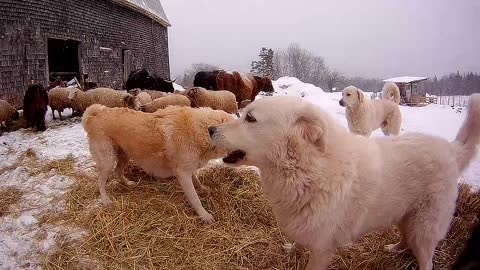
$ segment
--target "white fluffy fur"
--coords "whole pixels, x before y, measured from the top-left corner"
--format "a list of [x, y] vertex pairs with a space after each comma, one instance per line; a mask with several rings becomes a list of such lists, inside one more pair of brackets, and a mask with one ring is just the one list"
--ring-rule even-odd
[[246, 108], [245, 113], [240, 119], [216, 127], [211, 136], [214, 143], [232, 150], [243, 150], [246, 156], [235, 164], [259, 166], [264, 191], [268, 196], [278, 223], [282, 231], [302, 246], [310, 250], [310, 258], [307, 269], [326, 269], [336, 248], [347, 244], [369, 232], [396, 224], [403, 235], [400, 243], [387, 246], [388, 250], [411, 248], [418, 261], [420, 270], [431, 270], [434, 251], [439, 241], [445, 237], [453, 216], [457, 194], [457, 179], [477, 151], [480, 135], [480, 94], [472, 95], [467, 118], [455, 141], [451, 143], [437, 137], [415, 133], [391, 137], [368, 138], [350, 133], [334, 121], [329, 115], [312, 104], [290, 97], [268, 97], [255, 101]]

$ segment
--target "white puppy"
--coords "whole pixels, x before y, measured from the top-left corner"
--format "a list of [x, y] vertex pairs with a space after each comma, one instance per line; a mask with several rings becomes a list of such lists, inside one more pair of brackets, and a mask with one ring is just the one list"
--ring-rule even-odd
[[241, 118], [209, 129], [213, 143], [228, 148], [231, 152], [223, 162], [241, 165], [253, 165], [259, 167], [264, 191], [269, 197], [275, 216], [282, 231], [302, 246], [310, 250], [311, 254], [307, 269], [326, 269], [336, 248], [351, 242], [369, 232], [397, 224], [402, 234], [402, 239], [398, 244], [386, 246], [390, 250], [411, 248], [417, 259], [421, 270], [432, 270], [432, 258], [438, 242], [445, 237], [453, 216], [457, 194], [457, 180], [476, 152], [480, 134], [480, 93], [472, 96], [467, 119], [454, 142], [450, 143], [440, 138], [416, 133], [393, 137], [367, 138], [350, 133], [338, 124], [326, 113], [317, 107], [298, 98], [286, 97], [268, 97], [255, 101], [247, 107]]

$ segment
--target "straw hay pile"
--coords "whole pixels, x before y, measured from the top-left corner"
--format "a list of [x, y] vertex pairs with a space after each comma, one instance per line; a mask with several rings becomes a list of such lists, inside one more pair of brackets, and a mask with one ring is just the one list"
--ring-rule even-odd
[[24, 193], [20, 190], [16, 188], [12, 187], [8, 187], [6, 188], [0, 189], [0, 217], [7, 215], [10, 213], [10, 206], [17, 203], [21, 198], [23, 194]]
[[[257, 171], [248, 168], [238, 169], [216, 166], [203, 170], [199, 176], [200, 181], [211, 188], [211, 195], [200, 194], [203, 206], [217, 219], [212, 225], [206, 225], [196, 218], [175, 179], [155, 179], [131, 165], [126, 176], [130, 179], [140, 181], [137, 187], [128, 187], [110, 180], [107, 190], [114, 203], [107, 207], [98, 207], [95, 179], [72, 170], [63, 172], [75, 177], [78, 183], [68, 194], [66, 211], [57, 215], [47, 214], [44, 222], [68, 225], [84, 229], [88, 234], [82, 238], [73, 238], [68, 235], [58, 236], [56, 249], [46, 255], [43, 265], [45, 269], [303, 269], [308, 259], [308, 252], [302, 250], [293, 255], [286, 255], [282, 249], [282, 244], [290, 242], [280, 232], [273, 217], [267, 200], [261, 192]], [[416, 263], [410, 252], [393, 254], [383, 251], [383, 246], [399, 241], [399, 234], [394, 228], [383, 232], [370, 234], [349, 247], [340, 249], [332, 262], [332, 269], [415, 269]], [[447, 269], [461, 248], [480, 209], [480, 196], [470, 192], [468, 186], [461, 186], [457, 216], [447, 240], [443, 241], [437, 249], [435, 260], [435, 269]]]

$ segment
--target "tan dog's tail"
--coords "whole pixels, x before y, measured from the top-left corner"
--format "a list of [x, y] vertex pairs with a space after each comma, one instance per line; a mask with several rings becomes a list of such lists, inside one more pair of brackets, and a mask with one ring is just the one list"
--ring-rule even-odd
[[382, 90], [382, 95], [383, 99], [389, 100], [393, 101], [398, 104], [400, 103], [400, 91], [398, 87], [395, 83], [391, 82], [386, 82]]
[[455, 150], [457, 163], [460, 172], [462, 172], [468, 165], [477, 152], [477, 146], [480, 142], [480, 94], [473, 94], [470, 98], [467, 113], [466, 119], [463, 124], [458, 133], [455, 140], [452, 144]]
[[89, 130], [92, 126], [92, 122], [101, 117], [99, 117], [107, 108], [108, 107], [98, 104], [94, 104], [90, 106], [89, 106], [84, 113], [82, 119], [82, 124], [85, 130], [89, 133]]

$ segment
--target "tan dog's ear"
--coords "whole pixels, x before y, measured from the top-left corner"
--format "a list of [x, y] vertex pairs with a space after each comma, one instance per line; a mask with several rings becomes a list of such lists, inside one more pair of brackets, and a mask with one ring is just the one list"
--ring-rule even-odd
[[362, 90], [358, 89], [357, 88], [357, 93], [358, 99], [360, 103], [363, 103], [365, 98]]
[[300, 135], [303, 139], [319, 148], [324, 153], [327, 149], [327, 123], [324, 121], [313, 112], [308, 111], [308, 112], [301, 114], [297, 119], [295, 123]]

